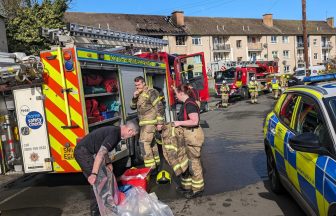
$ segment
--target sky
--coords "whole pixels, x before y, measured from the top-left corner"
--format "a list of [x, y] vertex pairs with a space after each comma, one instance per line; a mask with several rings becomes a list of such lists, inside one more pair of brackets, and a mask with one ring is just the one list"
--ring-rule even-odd
[[[274, 19], [302, 19], [302, 13], [301, 0], [164, 0], [72, 0], [69, 11], [80, 12], [111, 13], [142, 14], [165, 15], [165, 16], [170, 15], [173, 10], [180, 10], [184, 11], [185, 16], [198, 16], [221, 17], [250, 18], [261, 18], [264, 13], [272, 13]], [[336, 17], [336, 0], [307, 0], [307, 20], [326, 20], [326, 17]]]

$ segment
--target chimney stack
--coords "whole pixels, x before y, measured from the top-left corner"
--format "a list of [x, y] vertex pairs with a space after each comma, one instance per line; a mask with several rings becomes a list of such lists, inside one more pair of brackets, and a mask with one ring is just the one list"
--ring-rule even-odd
[[264, 14], [263, 17], [263, 24], [269, 27], [273, 27], [273, 15], [271, 14]]
[[334, 28], [334, 17], [331, 17], [327, 18], [327, 24], [332, 28]]
[[172, 12], [172, 18], [173, 22], [177, 27], [181, 27], [185, 26], [184, 17], [184, 12], [182, 11], [176, 11]]

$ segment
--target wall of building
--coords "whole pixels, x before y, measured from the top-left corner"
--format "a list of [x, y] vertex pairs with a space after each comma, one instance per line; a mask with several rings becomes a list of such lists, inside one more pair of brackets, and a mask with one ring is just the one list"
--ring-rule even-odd
[[[299, 60], [303, 60], [303, 47], [298, 47], [297, 36], [288, 36], [288, 42], [285, 42], [282, 35], [278, 35], [276, 44], [271, 42], [271, 36], [256, 36], [257, 38], [256, 42], [252, 45], [248, 36], [227, 36], [225, 43], [230, 45], [230, 52], [222, 52], [232, 61], [236, 61], [240, 59], [243, 61], [249, 61], [250, 59], [249, 53], [251, 53], [249, 47], [260, 44], [262, 45], [262, 49], [260, 51], [256, 51], [258, 54], [257, 59], [273, 61], [274, 59], [272, 52], [277, 51], [277, 56], [279, 60], [278, 64], [281, 73], [285, 72], [285, 66], [288, 66], [289, 72], [293, 72], [298, 66]], [[214, 51], [214, 46], [213, 41], [215, 36], [201, 36], [202, 44], [200, 45], [196, 45], [192, 44], [192, 37], [188, 35], [185, 45], [176, 45], [176, 41], [175, 36], [164, 37], [169, 41], [169, 45], [166, 49], [167, 52], [181, 54], [190, 54], [198, 52], [204, 52], [206, 65], [208, 69], [213, 61], [215, 61], [214, 57], [214, 53], [219, 53]], [[322, 43], [322, 35], [309, 35], [309, 45], [308, 56], [309, 56], [311, 65], [317, 65], [323, 63], [322, 52], [323, 54]], [[326, 36], [331, 42], [331, 46], [328, 52], [329, 58], [336, 57], [336, 36]], [[289, 51], [289, 56], [288, 58], [284, 56], [284, 51]], [[237, 41], [241, 40], [241, 48], [237, 47]], [[315, 53], [317, 54], [317, 59], [313, 58]], [[315, 40], [316, 44], [313, 44]]]
[[0, 15], [0, 52], [8, 52], [8, 48], [6, 34], [5, 24], [4, 20]]

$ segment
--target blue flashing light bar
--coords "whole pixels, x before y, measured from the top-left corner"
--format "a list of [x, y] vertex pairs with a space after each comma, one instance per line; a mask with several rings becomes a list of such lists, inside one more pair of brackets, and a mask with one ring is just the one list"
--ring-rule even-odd
[[336, 74], [325, 74], [327, 75], [322, 75], [314, 76], [304, 77], [303, 82], [320, 82], [327, 81], [336, 80]]

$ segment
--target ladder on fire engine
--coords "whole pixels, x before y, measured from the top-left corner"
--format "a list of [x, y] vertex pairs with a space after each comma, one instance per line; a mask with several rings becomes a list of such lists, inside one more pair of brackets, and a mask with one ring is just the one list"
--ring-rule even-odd
[[141, 48], [160, 49], [168, 45], [168, 41], [156, 38], [128, 33], [119, 31], [115, 31], [110, 29], [106, 29], [89, 26], [81, 25], [82, 24], [69, 23], [66, 28], [60, 29], [42, 29], [42, 35], [49, 38], [53, 42], [59, 45], [64, 44], [72, 44], [82, 47], [101, 49], [117, 49], [121, 47]]

